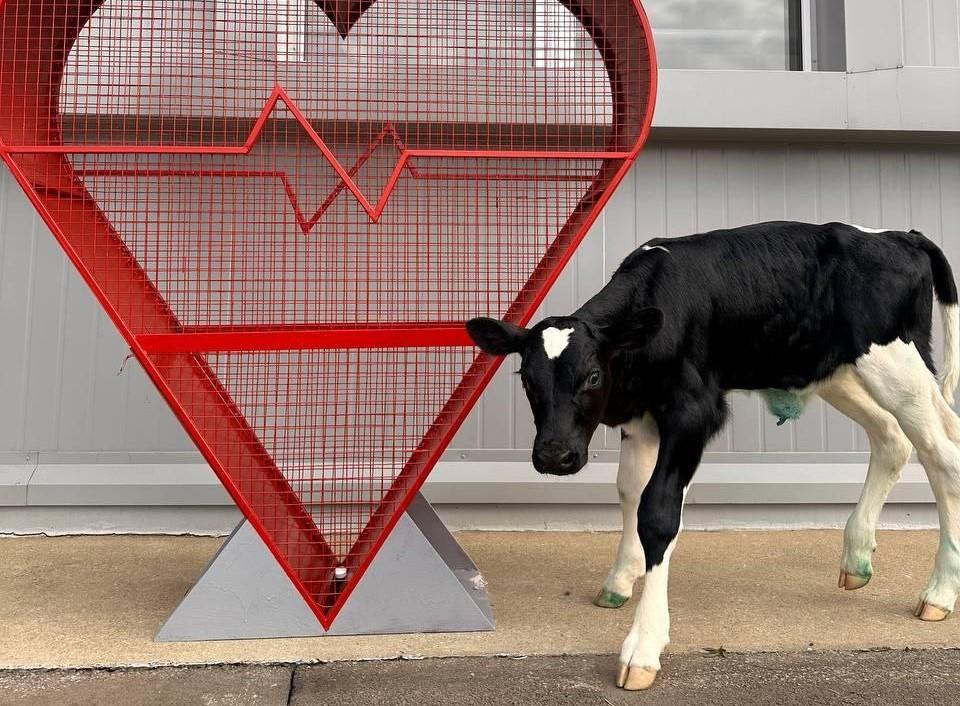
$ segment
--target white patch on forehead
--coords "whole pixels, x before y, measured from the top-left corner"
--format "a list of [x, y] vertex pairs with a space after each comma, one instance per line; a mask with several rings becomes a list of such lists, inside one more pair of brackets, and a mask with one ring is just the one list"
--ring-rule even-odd
[[865, 233], [876, 234], [884, 233], [889, 231], [891, 229], [879, 229], [862, 226], [855, 224], [849, 224], [850, 226], [859, 230]]
[[574, 328], [562, 329], [558, 329], [554, 327], [550, 327], [543, 330], [542, 334], [544, 345], [544, 349], [548, 359], [556, 359], [568, 346], [570, 337], [574, 331]]
[[657, 249], [661, 250], [667, 253], [671, 252], [665, 247], [660, 245], [651, 246], [647, 245], [641, 246], [641, 250], [646, 251], [651, 251]]

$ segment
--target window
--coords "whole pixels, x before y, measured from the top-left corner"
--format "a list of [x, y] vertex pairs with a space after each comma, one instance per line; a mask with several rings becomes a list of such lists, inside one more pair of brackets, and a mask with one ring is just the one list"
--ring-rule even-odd
[[823, 71], [844, 71], [846, 67], [846, 45], [845, 12], [843, 0], [811, 0], [811, 41], [812, 55], [809, 69]]
[[299, 0], [282, 0], [279, 4], [277, 35], [277, 61], [305, 61], [306, 29], [306, 6]]
[[798, 1], [793, 0], [643, 0], [653, 28], [660, 65], [664, 68], [699, 69], [756, 69], [779, 70], [801, 68]]
[[[844, 0], [642, 0], [653, 27], [660, 67], [679, 69], [812, 70], [836, 71], [845, 69]], [[535, 61], [538, 66], [567, 65], [574, 60], [578, 49], [577, 38], [582, 36], [577, 19], [557, 0], [537, 0], [535, 23]]]
[[556, 0], [537, 0], [535, 5], [534, 32], [535, 42], [534, 53], [535, 65], [542, 67], [567, 65], [573, 62], [576, 54], [577, 40], [583, 33], [582, 27], [577, 19], [566, 7]]

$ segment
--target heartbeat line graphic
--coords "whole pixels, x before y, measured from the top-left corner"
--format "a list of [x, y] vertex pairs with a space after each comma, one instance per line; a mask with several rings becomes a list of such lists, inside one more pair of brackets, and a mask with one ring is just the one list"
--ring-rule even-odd
[[[142, 169], [130, 168], [126, 169], [94, 168], [78, 170], [77, 174], [83, 178], [90, 177], [172, 178], [172, 177], [241, 179], [252, 178], [271, 178], [279, 180], [283, 187], [286, 197], [293, 209], [298, 226], [305, 235], [309, 235], [342, 192], [349, 187], [342, 178], [323, 202], [309, 218], [303, 212], [298, 195], [286, 172], [273, 170], [211, 170], [189, 169]], [[352, 179], [375, 152], [386, 137], [390, 137], [402, 156], [406, 148], [392, 124], [387, 123], [347, 173]], [[374, 223], [379, 218], [392, 190], [392, 186], [382, 192], [372, 213], [366, 209]], [[394, 170], [397, 174], [405, 168], [417, 178], [420, 174], [409, 159], [399, 160]]]
[[[309, 234], [342, 191], [348, 189], [373, 223], [378, 223], [404, 169], [409, 170], [413, 176], [420, 176], [410, 160], [417, 157], [430, 158], [595, 160], [620, 160], [629, 158], [632, 153], [615, 151], [535, 150], [506, 150], [410, 149], [403, 143], [392, 124], [388, 122], [352, 167], [346, 168], [319, 134], [304, 113], [282, 86], [277, 85], [270, 94], [244, 143], [238, 146], [90, 145], [0, 145], [0, 151], [12, 154], [160, 154], [183, 155], [249, 155], [261, 138], [269, 120], [281, 100], [341, 180], [324, 202], [309, 219], [304, 215], [296, 193], [286, 173], [278, 171], [236, 171], [105, 169], [80, 170], [77, 175], [114, 176], [212, 176], [230, 178], [279, 178], [294, 210], [298, 224], [305, 234]], [[372, 204], [355, 180], [355, 176], [386, 137], [390, 137], [399, 152], [397, 161], [377, 201]], [[505, 179], [524, 179], [523, 175], [497, 175]], [[582, 177], [559, 176], [563, 180], [587, 180]], [[490, 179], [496, 177], [473, 175], [475, 179]], [[457, 178], [456, 174], [438, 178]], [[543, 174], [533, 178], [544, 179]]]

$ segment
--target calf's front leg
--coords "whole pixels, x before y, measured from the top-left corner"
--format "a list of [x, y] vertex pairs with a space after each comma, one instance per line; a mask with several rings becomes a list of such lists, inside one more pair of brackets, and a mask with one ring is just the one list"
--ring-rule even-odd
[[641, 495], [649, 480], [656, 463], [659, 444], [659, 435], [655, 421], [649, 413], [642, 418], [631, 421], [621, 427], [622, 437], [617, 482], [617, 487], [623, 518], [623, 528], [616, 559], [594, 601], [595, 605], [606, 608], [619, 608], [632, 596], [635, 582], [644, 571], [644, 556], [638, 532], [637, 515]]
[[696, 433], [668, 437], [666, 430], [661, 438], [659, 456], [649, 483], [643, 493], [638, 510], [637, 527], [645, 558], [645, 579], [633, 625], [622, 646], [616, 685], [629, 690], [642, 690], [651, 687], [660, 668], [660, 655], [669, 641], [669, 623], [668, 590], [669, 564], [682, 524], [682, 506], [687, 487], [699, 462], [708, 434]]

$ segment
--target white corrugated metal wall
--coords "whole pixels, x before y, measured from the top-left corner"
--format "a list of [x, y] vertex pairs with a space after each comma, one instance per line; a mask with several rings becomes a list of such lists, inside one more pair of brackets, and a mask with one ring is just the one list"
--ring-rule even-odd
[[[545, 313], [567, 313], [597, 290], [629, 250], [650, 237], [679, 235], [760, 220], [786, 218], [818, 222], [840, 220], [893, 228], [916, 227], [943, 245], [956, 263], [960, 258], [960, 147], [818, 144], [807, 145], [655, 142], [648, 147], [548, 299]], [[9, 175], [0, 175], [0, 327], [5, 339], [0, 356], [0, 452], [19, 454], [34, 451], [65, 453], [154, 452], [188, 452], [193, 448], [134, 361], [124, 365], [127, 350]], [[713, 446], [714, 452], [838, 452], [866, 450], [849, 420], [815, 404], [798, 424], [776, 427], [756, 398], [736, 397], [732, 424]], [[516, 458], [526, 458], [533, 431], [528, 410], [509, 363], [500, 373], [454, 442], [454, 449], [519, 450]], [[598, 441], [601, 448], [617, 449], [618, 435], [610, 432]]]

